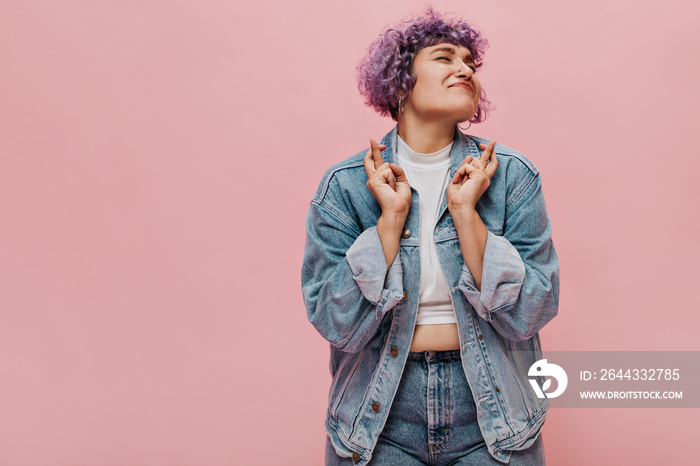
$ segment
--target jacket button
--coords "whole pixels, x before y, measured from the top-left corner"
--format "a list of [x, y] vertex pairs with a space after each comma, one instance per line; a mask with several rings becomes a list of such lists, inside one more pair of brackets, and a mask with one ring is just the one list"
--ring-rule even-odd
[[391, 356], [396, 357], [398, 356], [398, 349], [396, 347], [392, 347], [390, 350], [390, 352]]
[[402, 300], [404, 300], [404, 301], [408, 299], [408, 295], [407, 292], [404, 291], [402, 296]]
[[478, 338], [479, 340], [483, 340], [483, 335], [479, 335]]
[[495, 388], [497, 392], [500, 392], [500, 388], [498, 387]]
[[380, 408], [380, 406], [378, 402], [374, 402], [372, 405], [372, 408], [374, 412], [379, 412]]
[[353, 452], [352, 457], [353, 460], [355, 461], [359, 461], [361, 458], [361, 456], [359, 452]]
[[411, 235], [411, 233], [409, 229], [404, 229], [401, 236], [404, 238], [409, 238]]

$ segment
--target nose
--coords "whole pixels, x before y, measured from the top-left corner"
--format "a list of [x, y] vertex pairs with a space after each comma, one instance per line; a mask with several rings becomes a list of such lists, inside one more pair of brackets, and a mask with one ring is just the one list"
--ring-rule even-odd
[[462, 77], [466, 77], [470, 79], [474, 73], [474, 71], [465, 63], [463, 62], [457, 66], [459, 75], [457, 76]]

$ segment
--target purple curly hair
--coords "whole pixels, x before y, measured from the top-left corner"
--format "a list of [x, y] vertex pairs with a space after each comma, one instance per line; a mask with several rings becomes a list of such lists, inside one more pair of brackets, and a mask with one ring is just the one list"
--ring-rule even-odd
[[[410, 72], [415, 55], [421, 49], [444, 42], [467, 47], [471, 53], [478, 70], [482, 65], [482, 57], [489, 44], [485, 38], [462, 19], [445, 20], [429, 5], [423, 17], [415, 17], [404, 22], [404, 27], [390, 27], [375, 40], [368, 48], [368, 52], [357, 67], [359, 92], [365, 97], [365, 106], [372, 107], [383, 116], [390, 116], [397, 121], [398, 105], [396, 94], [400, 89], [407, 97], [415, 85], [416, 79]], [[491, 107], [482, 86], [477, 112], [470, 121], [475, 124], [484, 121]]]

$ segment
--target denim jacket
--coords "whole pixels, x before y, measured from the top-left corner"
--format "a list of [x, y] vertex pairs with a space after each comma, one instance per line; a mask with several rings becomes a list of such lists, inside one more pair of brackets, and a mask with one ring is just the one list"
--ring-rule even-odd
[[[338, 456], [353, 458], [355, 465], [366, 465], [383, 428], [402, 375], [413, 336], [420, 290], [419, 199], [415, 189], [396, 258], [388, 270], [376, 226], [382, 210], [366, 184], [368, 180], [363, 162], [366, 149], [328, 168], [310, 202], [306, 223], [306, 238], [302, 269], [302, 291], [309, 321], [330, 344], [330, 370], [332, 377], [325, 427]], [[521, 153], [497, 143], [495, 150], [500, 164], [475, 208], [488, 229], [480, 292], [462, 256], [457, 232], [443, 195], [433, 239], [456, 314], [463, 368], [476, 403], [478, 422], [490, 455], [507, 465], [512, 451], [530, 447], [538, 437], [549, 407], [549, 399], [538, 399], [527, 379], [528, 368], [542, 355], [538, 331], [558, 313], [559, 263], [551, 238], [551, 223], [547, 213], [538, 169]], [[468, 154], [477, 159], [482, 153], [478, 144], [489, 140], [463, 134], [457, 126], [450, 155], [450, 180]], [[382, 139], [384, 161], [396, 163], [396, 138], [398, 125]]]

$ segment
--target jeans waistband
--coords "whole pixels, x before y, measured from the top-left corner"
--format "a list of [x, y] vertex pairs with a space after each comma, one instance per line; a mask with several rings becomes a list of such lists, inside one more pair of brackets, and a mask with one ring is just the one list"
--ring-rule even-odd
[[461, 352], [458, 348], [457, 350], [437, 351], [431, 350], [420, 352], [409, 352], [408, 357], [408, 361], [439, 361], [455, 359], [461, 359]]

